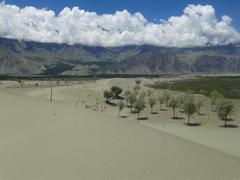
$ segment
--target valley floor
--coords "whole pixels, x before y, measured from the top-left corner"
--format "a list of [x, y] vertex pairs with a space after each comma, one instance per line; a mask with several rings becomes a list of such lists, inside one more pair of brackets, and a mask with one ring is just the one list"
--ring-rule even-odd
[[[7, 180], [134, 180], [236, 180], [240, 179], [240, 146], [239, 141], [240, 129], [223, 129], [218, 126], [219, 121], [214, 118], [211, 122], [207, 122], [201, 127], [185, 127], [182, 121], [175, 121], [170, 119], [171, 109], [156, 115], [149, 115], [148, 110], [142, 114], [149, 116], [149, 120], [137, 123], [135, 114], [131, 115], [126, 109], [123, 113], [129, 117], [117, 119], [117, 108], [105, 105], [101, 92], [113, 85], [118, 85], [128, 90], [135, 81], [130, 79], [107, 79], [94, 82], [82, 82], [78, 84], [63, 85], [53, 88], [53, 102], [49, 103], [50, 90], [46, 82], [36, 87], [30, 82], [26, 82], [21, 88], [17, 82], [3, 82], [0, 86], [0, 104], [1, 108], [0, 119], [0, 180]], [[194, 121], [206, 122], [205, 116], [200, 119], [195, 117]], [[151, 80], [142, 80], [146, 83]]]

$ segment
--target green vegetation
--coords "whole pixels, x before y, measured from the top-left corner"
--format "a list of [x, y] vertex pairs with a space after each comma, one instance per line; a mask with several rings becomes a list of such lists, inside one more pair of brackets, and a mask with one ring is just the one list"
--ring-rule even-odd
[[164, 103], [164, 98], [162, 94], [160, 94], [158, 98], [158, 100], [160, 107], [160, 112], [162, 110], [162, 106]]
[[105, 90], [103, 94], [103, 95], [106, 100], [106, 102], [108, 102], [112, 99], [112, 95], [111, 91]]
[[228, 120], [229, 122], [229, 120], [228, 116], [233, 113], [234, 107], [233, 103], [231, 101], [224, 99], [223, 99], [219, 101], [218, 102], [216, 106], [216, 109], [218, 116], [220, 120], [224, 120], [225, 124], [224, 123], [224, 127], [228, 127], [227, 122]]
[[174, 97], [172, 97], [169, 102], [169, 108], [170, 106], [173, 110], [173, 119], [177, 118], [176, 117], [176, 108], [178, 107], [178, 103], [176, 98]]
[[26, 59], [33, 61], [40, 62], [47, 61], [47, 59], [43, 57], [37, 56], [25, 56]]
[[[149, 117], [140, 117], [140, 113], [142, 113], [148, 106], [152, 115], [158, 114], [161, 112], [153, 112], [153, 107], [158, 104], [160, 105], [159, 111], [169, 111], [171, 107], [173, 115], [171, 119], [181, 120], [186, 119], [180, 116], [175, 116], [177, 111], [181, 116], [183, 113], [187, 115], [186, 121], [187, 119], [186, 125], [191, 126], [199, 126], [202, 124], [198, 122], [200, 121], [191, 122], [191, 117], [196, 113], [198, 113], [197, 116], [204, 116], [206, 115], [201, 113], [201, 108], [206, 105], [205, 101], [207, 98], [203, 95], [195, 94], [194, 90], [188, 87], [185, 91], [185, 94], [181, 94], [177, 95], [171, 91], [165, 90], [158, 94], [150, 88], [146, 91], [140, 86], [140, 82], [136, 81], [134, 86], [130, 89], [123, 91], [123, 89], [117, 86], [113, 86], [108, 90], [104, 91], [103, 95], [106, 100], [106, 103], [113, 106], [117, 106], [118, 110], [118, 118], [122, 110], [127, 106], [127, 108], [131, 109], [131, 113], [137, 114], [137, 118], [138, 122], [141, 120], [147, 120]], [[226, 122], [233, 120], [228, 117], [233, 113], [234, 107], [232, 101], [225, 98], [222, 94], [215, 90], [213, 90], [210, 94], [211, 105], [210, 109], [217, 113], [219, 119], [225, 121], [224, 127], [238, 128], [238, 125], [230, 125]], [[207, 92], [207, 91], [200, 89], [200, 92], [203, 93]], [[164, 109], [162, 109], [162, 104], [166, 105]], [[123, 97], [119, 96], [123, 93]], [[115, 100], [112, 102], [110, 101]]]
[[116, 98], [117, 99], [121, 99], [120, 94], [122, 93], [123, 89], [117, 86], [113, 86], [112, 88], [111, 86], [111, 91], [113, 95], [114, 100]]
[[134, 105], [134, 108], [137, 114], [137, 119], [139, 120], [140, 119], [140, 115], [141, 111], [142, 111], [146, 108], [146, 104], [145, 100], [144, 95], [140, 95], [137, 99]]
[[201, 115], [201, 108], [203, 105], [203, 99], [199, 97], [199, 98], [196, 99], [196, 102], [195, 102], [198, 114]]
[[122, 100], [120, 101], [119, 101], [117, 105], [118, 107], [118, 119], [120, 115], [120, 112], [125, 108], [125, 104]]
[[190, 121], [190, 117], [197, 111], [197, 108], [194, 102], [194, 98], [191, 96], [189, 96], [185, 98], [183, 105], [183, 109], [185, 113], [187, 116], [188, 120], [187, 124], [190, 125], [191, 125]]
[[156, 98], [152, 95], [148, 97], [148, 103], [150, 107], [151, 111], [152, 115], [153, 113], [153, 108], [156, 104], [157, 103]]
[[240, 77], [200, 77], [202, 78], [197, 78], [195, 79], [178, 81], [170, 82], [158, 82], [149, 86], [149, 87], [159, 89], [167, 89], [176, 91], [180, 91], [184, 92], [189, 91], [192, 93], [197, 94], [202, 94], [210, 97], [212, 92], [215, 90], [217, 91], [225, 97], [228, 98], [233, 98], [240, 99]]
[[129, 96], [128, 97], [128, 101], [130, 105], [131, 111], [132, 113], [133, 111], [132, 110], [133, 106], [137, 99], [137, 97], [135, 93], [131, 92]]

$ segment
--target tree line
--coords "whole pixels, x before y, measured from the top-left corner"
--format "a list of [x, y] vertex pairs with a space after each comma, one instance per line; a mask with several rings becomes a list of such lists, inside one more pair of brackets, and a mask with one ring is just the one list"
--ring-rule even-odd
[[[204, 105], [204, 96], [195, 96], [191, 91], [187, 91], [182, 95], [173, 95], [168, 90], [158, 94], [154, 93], [154, 91], [150, 89], [146, 91], [140, 86], [141, 82], [140, 80], [136, 80], [135, 85], [132, 89], [123, 91], [123, 89], [117, 86], [113, 86], [110, 90], [105, 90], [103, 95], [107, 103], [114, 106], [118, 107], [118, 118], [121, 112], [124, 108], [129, 108], [131, 113], [136, 113], [138, 122], [141, 120], [140, 114], [146, 107], [150, 107], [150, 114], [156, 114], [159, 112], [154, 112], [153, 110], [156, 105], [159, 105], [159, 111], [164, 111], [165, 109], [163, 107], [172, 109], [172, 119], [178, 119], [177, 113], [177, 109], [182, 113], [186, 114], [187, 120], [186, 125], [192, 126], [196, 124], [191, 122], [191, 118], [196, 112], [199, 116], [204, 114], [201, 114], [201, 109]], [[221, 94], [214, 90], [211, 94], [211, 111], [216, 112], [219, 119], [224, 121], [223, 127], [228, 127], [229, 116], [234, 112], [235, 107], [231, 100], [227, 99]], [[117, 100], [117, 103], [113, 103], [112, 100]]]

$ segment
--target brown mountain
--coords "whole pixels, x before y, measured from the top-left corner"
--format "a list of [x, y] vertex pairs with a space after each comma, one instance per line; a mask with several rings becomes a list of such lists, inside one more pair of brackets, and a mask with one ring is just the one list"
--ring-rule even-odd
[[218, 46], [212, 46], [188, 48], [172, 48], [151, 46], [149, 45], [116, 47], [111, 48], [76, 45], [72, 46], [65, 44], [27, 42], [0, 38], [0, 74], [21, 75], [33, 75], [37, 74], [52, 75], [81, 75], [114, 73], [133, 74], [161, 74], [166, 73], [170, 74], [183, 73], [240, 73], [240, 44], [233, 44]]

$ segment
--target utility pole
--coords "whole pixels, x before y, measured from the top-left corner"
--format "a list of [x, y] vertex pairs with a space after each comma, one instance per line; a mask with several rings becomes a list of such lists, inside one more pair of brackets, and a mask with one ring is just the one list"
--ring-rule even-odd
[[50, 98], [50, 102], [54, 101], [53, 100], [52, 95], [53, 97], [53, 88], [51, 83], [50, 85], [51, 93]]

